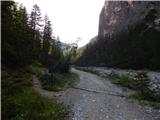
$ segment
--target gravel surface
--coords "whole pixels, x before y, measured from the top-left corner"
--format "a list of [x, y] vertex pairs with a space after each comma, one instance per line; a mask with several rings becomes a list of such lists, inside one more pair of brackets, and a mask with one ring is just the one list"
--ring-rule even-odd
[[150, 84], [149, 88], [154, 91], [156, 92], [160, 92], [160, 72], [158, 71], [143, 70], [139, 70], [123, 69], [114, 68], [100, 67], [78, 67], [84, 70], [94, 71], [100, 75], [100, 76], [105, 77], [109, 75], [113, 74], [113, 73], [121, 76], [122, 75], [126, 75], [132, 77], [130, 78], [134, 78], [134, 76], [138, 73], [136, 72], [144, 71], [146, 72], [150, 80]]
[[52, 92], [48, 92], [44, 90], [42, 90], [39, 83], [37, 79], [34, 80], [35, 85], [35, 89], [41, 94], [45, 96], [52, 97], [57, 96], [61, 102], [62, 102], [70, 107], [72, 111], [69, 116], [69, 120], [160, 120], [160, 110], [155, 110], [147, 106], [142, 107], [136, 103], [131, 100], [127, 99], [126, 97], [122, 97], [122, 96], [127, 96], [133, 93], [133, 91], [119, 87], [113, 84], [109, 81], [102, 78], [96, 75], [86, 72], [80, 71], [72, 68], [72, 72], [76, 73], [80, 76], [80, 80], [78, 84], [74, 88], [70, 88], [63, 92], [57, 93]]
[[[133, 93], [134, 92], [127, 89], [124, 89], [113, 84], [109, 81], [105, 80], [102, 78], [96, 75], [74, 69], [71, 70], [76, 73], [80, 76], [80, 81], [75, 88], [82, 88], [85, 90], [71, 88], [66, 91], [64, 95], [60, 98], [65, 104], [70, 105], [73, 112], [73, 117], [72, 115], [70, 119], [75, 120], [160, 120], [160, 111], [152, 110], [152, 108], [148, 107], [142, 107], [136, 103], [123, 97], [116, 96], [112, 95], [110, 95], [110, 93], [117, 94], [121, 94], [125, 96]], [[87, 91], [88, 90], [98, 91], [100, 92], [95, 92]]]

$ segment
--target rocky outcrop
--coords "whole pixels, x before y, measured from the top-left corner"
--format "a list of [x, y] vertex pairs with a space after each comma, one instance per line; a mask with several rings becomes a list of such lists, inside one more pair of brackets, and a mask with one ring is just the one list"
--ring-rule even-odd
[[156, 28], [159, 29], [157, 26], [160, 26], [160, 2], [156, 2], [134, 1], [105, 1], [104, 7], [103, 8], [100, 14], [99, 27], [99, 32], [98, 36], [103, 38], [104, 37], [107, 35], [111, 35], [121, 31], [127, 30], [129, 26], [133, 26], [135, 24], [139, 21], [143, 20], [149, 13], [152, 10], [156, 10], [156, 17], [157, 17], [155, 21], [156, 25]]

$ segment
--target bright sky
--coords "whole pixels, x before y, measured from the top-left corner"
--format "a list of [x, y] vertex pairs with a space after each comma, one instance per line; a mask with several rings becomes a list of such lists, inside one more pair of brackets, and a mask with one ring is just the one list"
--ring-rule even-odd
[[60, 37], [60, 41], [68, 43], [76, 42], [77, 37], [81, 37], [81, 41], [78, 42], [79, 47], [83, 46], [84, 45], [89, 42], [89, 40], [98, 34], [99, 15], [102, 8], [105, 0], [14, 0], [21, 3], [26, 7], [28, 12], [30, 12], [34, 4], [36, 4], [40, 7], [42, 15], [44, 16], [46, 14], [48, 15], [52, 23], [53, 32], [55, 36], [59, 36]]

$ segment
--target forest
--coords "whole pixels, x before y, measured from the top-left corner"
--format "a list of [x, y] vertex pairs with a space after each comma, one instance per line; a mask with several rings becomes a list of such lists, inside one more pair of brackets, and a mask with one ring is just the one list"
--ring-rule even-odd
[[[48, 17], [47, 15], [43, 19], [41, 15], [40, 8], [36, 5], [34, 5], [32, 10], [30, 14], [28, 16], [26, 9], [21, 4], [19, 8], [18, 8], [16, 3], [12, 1], [8, 2], [2, 2], [2, 56], [2, 68], [4, 67], [3, 66], [11, 68], [15, 68], [18, 69], [18, 68], [26, 66], [36, 61], [41, 62], [44, 66], [52, 71], [53, 67], [54, 66], [57, 71], [61, 71], [67, 72], [69, 69], [67, 65], [71, 56], [71, 54], [67, 54], [67, 52], [70, 53], [74, 53], [77, 47], [77, 44], [66, 44], [59, 42], [59, 36], [57, 40], [53, 35], [52, 31], [51, 22]], [[64, 56], [64, 50], [66, 54]], [[65, 70], [62, 68], [66, 68]]]
[[[2, 22], [1, 26], [2, 34], [2, 50], [1, 54], [2, 58], [1, 60], [2, 74], [2, 118], [6, 120], [15, 119], [13, 120], [22, 119], [28, 120], [43, 119], [50, 119], [54, 116], [55, 118], [59, 120], [63, 118], [64, 111], [62, 107], [57, 103], [55, 99], [51, 101], [38, 95], [33, 89], [33, 85], [32, 78], [35, 75], [42, 80], [44, 88], [53, 90], [57, 91], [63, 90], [65, 84], [72, 85], [75, 79], [77, 79], [77, 75], [70, 73], [70, 65], [72, 64], [78, 45], [74, 43], [69, 44], [61, 42], [59, 36], [56, 38], [53, 33], [52, 24], [48, 16], [42, 17], [41, 12], [39, 6], [35, 4], [32, 9], [31, 13], [28, 13], [25, 7], [21, 4], [17, 3], [13, 1], [1, 1]], [[70, 81], [66, 82], [66, 76]], [[53, 110], [56, 115], [52, 115]], [[46, 114], [42, 117], [41, 114]]]

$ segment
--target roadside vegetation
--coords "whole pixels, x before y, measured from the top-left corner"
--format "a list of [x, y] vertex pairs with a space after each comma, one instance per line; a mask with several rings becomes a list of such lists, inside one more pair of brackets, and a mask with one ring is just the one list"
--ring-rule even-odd
[[[26, 9], [23, 5], [11, 0], [12, 1], [1, 1], [2, 25], [2, 78], [1, 76], [2, 84], [2, 119], [7, 120], [63, 120], [64, 114], [65, 116], [65, 111], [62, 105], [58, 103], [57, 99], [50, 100], [40, 95], [34, 91], [33, 87], [32, 76], [35, 75], [39, 78], [45, 75], [49, 75], [46, 77], [50, 77], [52, 82], [55, 80], [54, 77], [57, 77], [57, 83], [63, 81], [63, 74], [67, 75], [64, 77], [70, 77], [71, 81], [75, 81], [71, 79], [74, 75], [70, 73], [70, 66], [76, 52], [77, 47], [78, 47], [76, 43], [68, 44], [62, 43], [59, 37], [56, 38], [53, 33], [51, 21], [47, 15], [44, 17], [41, 16], [41, 11], [38, 5], [34, 5], [30, 13]], [[57, 89], [58, 89], [60, 85], [56, 83]], [[68, 82], [69, 85], [72, 85], [73, 83]]]
[[130, 76], [126, 75], [120, 75], [122, 76], [115, 74], [111, 74], [111, 75], [107, 77], [112, 83], [116, 84], [132, 89], [136, 91], [135, 94], [132, 95], [128, 98], [132, 98], [139, 101], [142, 104], [147, 104], [151, 105], [156, 108], [160, 108], [160, 93], [158, 91], [154, 91], [149, 88], [150, 84], [150, 80], [147, 75], [146, 72], [142, 71], [141, 72], [137, 72], [137, 75], [131, 78]]
[[1, 82], [2, 92], [1, 90], [2, 98], [2, 112], [2, 119], [7, 120], [33, 120], [37, 119], [42, 120], [52, 120], [50, 119], [62, 120], [65, 118], [64, 117], [67, 113], [64, 107], [55, 99], [49, 99], [41, 96], [37, 93], [35, 91], [33, 88], [32, 77], [33, 73], [32, 75], [29, 71], [28, 73], [28, 69], [23, 69], [16, 71], [6, 70], [2, 70], [2, 77]]
[[56, 73], [54, 74], [55, 78], [54, 76], [54, 81], [50, 81], [49, 75], [47, 74], [43, 75], [40, 79], [41, 83], [43, 89], [51, 91], [55, 91], [56, 92], [66, 90], [68, 88], [72, 87], [78, 82], [79, 78], [79, 76], [77, 74], [73, 73], [64, 73], [62, 74]]

